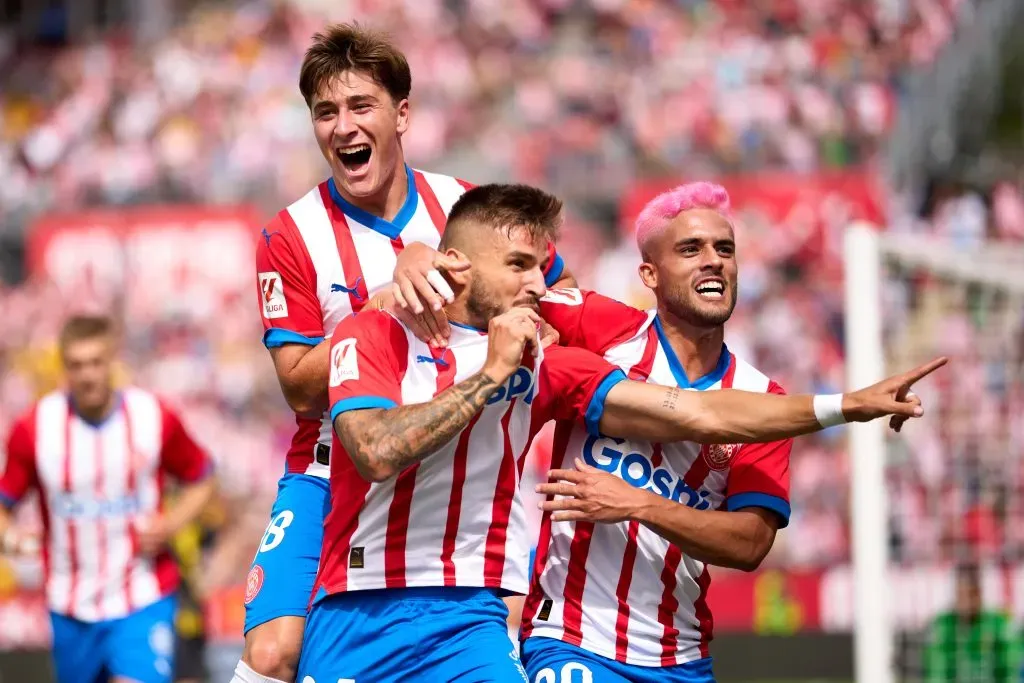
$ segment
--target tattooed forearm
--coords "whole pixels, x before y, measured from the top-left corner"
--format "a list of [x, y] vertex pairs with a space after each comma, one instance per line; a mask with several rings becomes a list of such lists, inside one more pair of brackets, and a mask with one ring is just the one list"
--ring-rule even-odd
[[665, 392], [664, 398], [662, 403], [662, 407], [669, 410], [674, 410], [678, 401], [680, 389], [672, 387]]
[[364, 478], [381, 481], [390, 477], [435, 451], [455, 437], [479, 411], [499, 385], [485, 373], [480, 372], [441, 393], [429, 402], [386, 409], [348, 411], [338, 415], [333, 425], [343, 446]]

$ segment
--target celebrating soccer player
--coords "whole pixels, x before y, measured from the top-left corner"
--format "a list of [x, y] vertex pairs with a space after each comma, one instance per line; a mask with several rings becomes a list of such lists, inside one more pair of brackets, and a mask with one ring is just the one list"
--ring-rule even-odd
[[[299, 87], [311, 114], [314, 135], [332, 176], [280, 213], [262, 233], [257, 250], [258, 292], [265, 337], [286, 402], [297, 413], [297, 426], [268, 526], [246, 580], [245, 649], [233, 680], [241, 682], [291, 681], [294, 677], [309, 598], [319, 562], [324, 519], [329, 503], [328, 477], [332, 429], [327, 415], [328, 343], [324, 338], [342, 319], [369, 306], [374, 309], [397, 299], [396, 313], [421, 337], [443, 347], [449, 330], [441, 304], [452, 293], [437, 268], [452, 270], [469, 267], [443, 257], [434, 250], [444, 230], [448, 210], [469, 185], [459, 179], [410, 169], [403, 158], [402, 137], [410, 125], [411, 74], [405, 56], [380, 34], [343, 23], [316, 35], [300, 69]], [[546, 282], [572, 283], [552, 245], [545, 245]]]
[[[586, 349], [542, 346], [538, 334], [540, 298], [546, 293], [541, 267], [560, 220], [561, 202], [540, 190], [520, 185], [488, 185], [469, 190], [453, 206], [441, 244], [447, 258], [472, 267], [447, 273], [455, 296], [445, 311], [454, 329], [444, 350], [419, 341], [408, 327], [383, 311], [371, 311], [343, 320], [333, 332], [330, 359], [331, 414], [336, 434], [331, 468], [332, 506], [325, 525], [323, 550], [298, 675], [315, 680], [521, 681], [525, 678], [516, 649], [508, 640], [501, 594], [525, 592], [529, 536], [517, 483], [527, 448], [536, 431], [551, 418], [583, 423], [590, 435], [654, 440], [737, 443], [787, 438], [847, 419], [867, 420], [890, 413], [905, 417], [921, 415], [920, 401], [898, 397], [900, 390], [942, 364], [941, 360], [856, 393], [832, 397], [782, 396], [751, 391], [685, 392], [676, 387], [627, 380], [621, 369]], [[678, 496], [687, 490], [671, 481]]]
[[[5, 553], [35, 553], [40, 543], [15, 527], [9, 510], [32, 488], [37, 488], [45, 523], [41, 545], [46, 576], [46, 594], [51, 614], [56, 677], [62, 683], [103, 680], [110, 674], [116, 683], [162, 683], [172, 681], [174, 636], [175, 594], [179, 576], [167, 544], [173, 535], [197, 518], [213, 495], [215, 486], [208, 457], [188, 435], [177, 416], [153, 395], [136, 387], [114, 391], [113, 372], [116, 344], [112, 323], [108, 318], [85, 316], [67, 320], [60, 337], [60, 351], [69, 389], [48, 394], [14, 424], [8, 442], [6, 468], [0, 480], [0, 537]], [[173, 506], [162, 510], [163, 478], [167, 473], [183, 483]]]
[[[756, 568], [771, 548], [778, 529], [787, 525], [790, 512], [788, 466], [792, 440], [746, 444], [709, 444], [698, 439], [674, 443], [629, 440], [591, 433], [581, 424], [563, 420], [555, 429], [552, 481], [537, 488], [550, 496], [545, 503], [535, 576], [523, 614], [523, 659], [532, 681], [569, 680], [566, 672], [579, 671], [584, 679], [602, 683], [658, 680], [696, 682], [713, 681], [708, 649], [713, 621], [706, 602], [710, 564], [749, 570]], [[640, 278], [656, 295], [657, 309], [645, 313], [596, 293], [571, 290], [551, 292], [541, 303], [542, 316], [560, 332], [563, 341], [598, 353], [640, 382], [701, 392], [728, 388], [782, 395], [782, 387], [730, 352], [724, 343], [724, 326], [736, 305], [738, 276], [735, 239], [726, 189], [710, 183], [692, 183], [656, 197], [638, 216], [636, 237], [643, 259]], [[833, 398], [832, 416], [840, 420], [838, 399]], [[830, 399], [818, 398], [818, 407], [825, 412]]]

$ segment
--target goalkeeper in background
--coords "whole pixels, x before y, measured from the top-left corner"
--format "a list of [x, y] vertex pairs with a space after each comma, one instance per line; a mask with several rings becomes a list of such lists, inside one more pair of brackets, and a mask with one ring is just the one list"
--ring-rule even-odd
[[1009, 683], [1017, 680], [1020, 664], [1020, 642], [1010, 616], [1002, 611], [983, 609], [980, 573], [978, 565], [962, 565], [957, 569], [955, 603], [952, 610], [938, 615], [932, 625], [924, 657], [925, 682], [930, 683]]

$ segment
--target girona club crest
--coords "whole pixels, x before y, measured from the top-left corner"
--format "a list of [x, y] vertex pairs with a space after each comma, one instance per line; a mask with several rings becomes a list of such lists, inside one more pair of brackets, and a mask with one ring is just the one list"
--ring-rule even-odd
[[728, 467], [733, 457], [740, 448], [740, 444], [706, 444], [701, 447], [702, 455], [710, 468], [713, 470], [723, 470]]
[[247, 604], [251, 603], [259, 593], [262, 587], [264, 576], [264, 571], [260, 565], [254, 565], [247, 576], [244, 603]]

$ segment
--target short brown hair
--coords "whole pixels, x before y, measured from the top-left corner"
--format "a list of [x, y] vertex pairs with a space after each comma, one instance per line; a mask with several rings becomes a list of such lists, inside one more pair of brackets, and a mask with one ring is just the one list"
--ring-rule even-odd
[[361, 27], [358, 23], [341, 23], [328, 26], [325, 30], [314, 35], [312, 44], [306, 51], [300, 72], [299, 89], [307, 104], [311, 106], [314, 97], [329, 81], [345, 71], [363, 72], [387, 91], [395, 104], [408, 98], [411, 90], [411, 73], [406, 57], [389, 39], [385, 33]]
[[509, 232], [513, 229], [526, 229], [534, 239], [542, 237], [554, 242], [561, 224], [562, 202], [556, 197], [532, 186], [520, 184], [488, 184], [475, 187], [464, 193], [453, 206], [449, 214], [446, 228], [439, 249], [455, 246], [456, 241], [463, 238], [461, 229], [470, 224], [484, 225]]
[[115, 330], [114, 322], [111, 318], [101, 315], [76, 315], [69, 318], [62, 327], [59, 337], [59, 346], [62, 351], [70, 344], [78, 341], [113, 335]]

